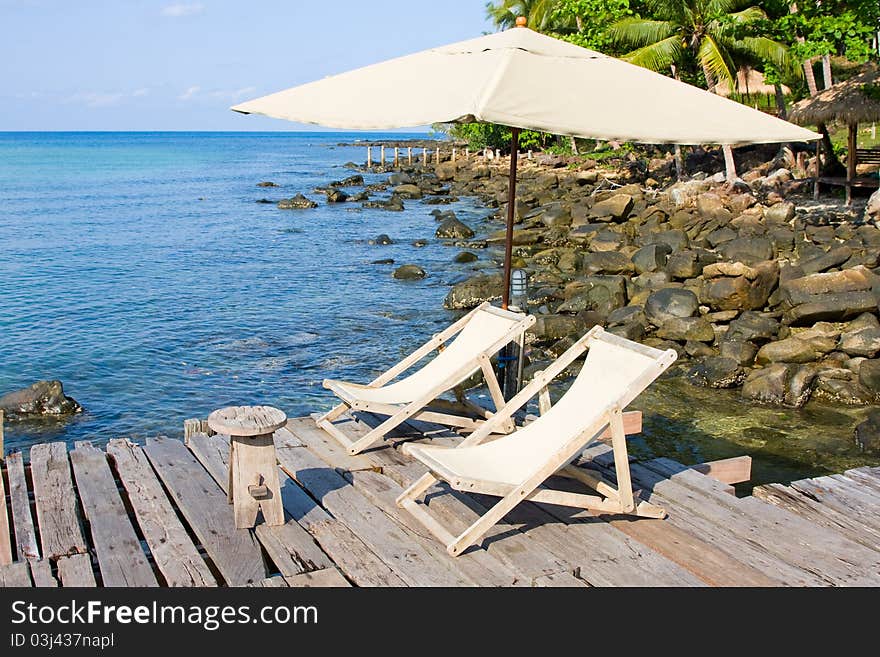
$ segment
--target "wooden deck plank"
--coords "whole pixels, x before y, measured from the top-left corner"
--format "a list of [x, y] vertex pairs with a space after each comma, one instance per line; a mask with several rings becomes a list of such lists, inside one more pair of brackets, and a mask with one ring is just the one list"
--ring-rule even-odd
[[13, 560], [12, 544], [12, 535], [10, 529], [6, 500], [6, 493], [5, 478], [2, 466], [2, 460], [0, 460], [0, 567], [6, 566], [11, 564]]
[[21, 561], [41, 558], [29, 497], [23, 460], [21, 452], [13, 452], [6, 457], [6, 461], [10, 501], [13, 523], [17, 559]]
[[875, 496], [880, 496], [880, 478], [873, 474], [869, 467], [865, 467], [848, 470], [844, 473], [845, 477], [855, 482], [872, 490]]
[[[697, 512], [712, 515], [719, 524], [736, 524], [753, 541], [782, 560], [837, 585], [875, 585], [880, 582], [880, 555], [848, 539], [840, 533], [818, 526], [782, 509], [753, 498], [736, 498], [719, 489], [723, 484], [678, 464], [683, 470], [672, 475], [656, 473], [657, 477], [663, 478], [691, 492], [693, 497], [702, 496], [703, 502]], [[654, 462], [645, 462], [656, 467], [660, 467]]]
[[232, 509], [228, 504], [227, 497], [211, 477], [181, 441], [160, 437], [148, 439], [144, 451], [177, 506], [216, 567], [229, 585], [240, 586], [260, 581], [267, 576], [261, 552], [254, 536], [249, 530], [236, 530]]
[[[337, 441], [325, 431], [317, 426], [313, 418], [309, 417], [290, 419], [287, 425], [288, 430], [301, 446], [306, 446], [313, 453], [332, 467], [344, 471], [354, 471], [375, 468], [369, 458], [362, 454], [356, 455], [349, 455], [346, 450], [341, 449]], [[333, 423], [345, 433], [347, 423], [352, 422], [350, 418], [344, 416]], [[296, 446], [281, 436], [278, 445], [286, 447]]]
[[[504, 535], [505, 541], [491, 541], [487, 543], [489, 553], [494, 555], [516, 574], [518, 585], [531, 585], [537, 578], [567, 570], [570, 574], [574, 567], [557, 559], [512, 527], [502, 522], [495, 526], [486, 535], [490, 537]], [[448, 490], [443, 494], [430, 494], [424, 499], [431, 513], [454, 533], [462, 532], [487, 510], [465, 494]], [[407, 487], [427, 471], [422, 464], [392, 448], [373, 449], [364, 454], [377, 469], [401, 487]], [[369, 431], [369, 427], [359, 420], [349, 418], [350, 424], [345, 425], [346, 434], [355, 439]], [[404, 427], [400, 432], [394, 431], [388, 442], [394, 442], [403, 431], [410, 434], [416, 429]], [[334, 442], [329, 447], [342, 452], [343, 448]], [[571, 584], [576, 585], [581, 581], [571, 576]], [[424, 531], [419, 524], [419, 533]]]
[[795, 513], [814, 523], [837, 530], [853, 540], [861, 544], [876, 550], [880, 550], [880, 531], [868, 527], [855, 520], [851, 516], [800, 493], [794, 489], [780, 484], [766, 484], [754, 488], [751, 494], [757, 498]]
[[880, 530], [880, 501], [872, 497], [870, 490], [849, 479], [827, 476], [812, 479], [795, 481], [791, 482], [791, 487], [806, 495], [856, 519], [861, 523], [876, 530]]
[[[832, 584], [829, 580], [790, 564], [764, 549], [759, 540], [754, 542], [748, 524], [729, 514], [717, 512], [717, 508], [703, 496], [639, 464], [631, 464], [635, 484], [642, 487], [642, 498], [664, 508], [669, 515], [664, 521], [688, 533], [702, 538], [727, 554], [752, 567], [767, 576], [789, 586], [826, 586]], [[614, 466], [610, 455], [598, 454], [592, 464], [610, 481], [614, 481], [613, 469], [604, 466]]]
[[34, 587], [45, 588], [53, 588], [58, 587], [58, 581], [52, 573], [51, 564], [49, 560], [45, 559], [29, 561], [30, 572]]
[[293, 588], [328, 588], [326, 587], [340, 588], [351, 587], [351, 585], [337, 568], [332, 567], [284, 578], [287, 585]]
[[494, 556], [482, 548], [472, 550], [456, 558], [450, 556], [445, 550], [445, 546], [440, 543], [405, 511], [398, 508], [395, 501], [403, 493], [403, 489], [397, 483], [381, 474], [367, 470], [346, 473], [346, 478], [372, 503], [394, 520], [414, 534], [421, 536], [424, 549], [431, 552], [437, 560], [455, 560], [454, 565], [459, 568], [478, 585], [496, 587], [513, 585], [517, 583], [528, 585], [527, 581]]
[[77, 507], [77, 499], [72, 479], [66, 444], [62, 442], [54, 442], [35, 445], [30, 450], [31, 472], [40, 538], [44, 558], [54, 560], [62, 556], [87, 552], [88, 550]]
[[139, 526], [157, 566], [169, 587], [215, 587], [217, 582], [177, 515], [161, 484], [140, 447], [126, 440], [116, 439], [109, 442], [107, 452], [126, 491]]
[[84, 514], [88, 522], [104, 587], [145, 587], [158, 585], [156, 577], [144, 553], [119, 493], [104, 452], [87, 442], [78, 442], [70, 457]]
[[60, 557], [56, 563], [59, 577], [63, 587], [96, 587], [96, 580], [94, 574], [90, 555], [86, 554], [77, 554], [66, 557]]
[[375, 507], [342, 476], [306, 448], [283, 448], [278, 451], [278, 457], [283, 469], [312, 495], [326, 509], [337, 519], [344, 523], [363, 540], [368, 547], [408, 584], [412, 586], [449, 586], [472, 585], [472, 581], [461, 572], [427, 554], [414, 535], [395, 523], [380, 510]]
[[0, 588], [11, 587], [28, 588], [32, 586], [30, 571], [28, 562], [24, 561], [21, 561], [0, 567]]
[[[309, 533], [293, 519], [288, 512], [285, 524], [278, 526], [259, 524], [255, 527], [255, 534], [271, 559], [282, 575], [291, 576], [332, 566], [333, 562], [320, 548]], [[188, 447], [218, 484], [224, 492], [228, 492], [228, 466], [229, 444], [227, 437], [220, 435], [209, 436], [202, 433], [193, 433], [190, 437]], [[289, 479], [285, 473], [279, 470], [279, 483], [282, 489], [286, 488]]]

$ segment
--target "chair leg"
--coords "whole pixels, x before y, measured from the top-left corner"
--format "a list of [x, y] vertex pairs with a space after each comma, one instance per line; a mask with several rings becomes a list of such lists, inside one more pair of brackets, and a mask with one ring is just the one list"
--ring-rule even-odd
[[349, 408], [347, 404], [341, 403], [315, 420], [318, 425], [320, 426], [322, 422], [331, 422], [337, 419]]
[[612, 437], [612, 444], [618, 489], [618, 496], [622, 513], [632, 513], [635, 508], [626, 442], [626, 437], [623, 422], [622, 410], [618, 407], [611, 412], [610, 426]]

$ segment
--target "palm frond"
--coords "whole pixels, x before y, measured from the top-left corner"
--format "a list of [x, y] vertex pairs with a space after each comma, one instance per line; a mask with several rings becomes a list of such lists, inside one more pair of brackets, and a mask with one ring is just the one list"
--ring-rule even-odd
[[759, 7], [755, 6], [752, 6], [737, 12], [733, 12], [726, 15], [727, 18], [732, 20], [737, 23], [746, 24], [766, 19], [767, 15], [765, 11]]
[[693, 0], [646, 0], [645, 4], [650, 14], [662, 20], [681, 23], [683, 18], [689, 10], [689, 4], [693, 4]]
[[720, 48], [711, 35], [705, 35], [701, 41], [697, 54], [699, 63], [712, 79], [707, 79], [707, 84], [718, 83], [725, 80], [734, 89], [735, 83], [733, 73], [734, 68], [729, 56]]
[[608, 35], [614, 42], [631, 47], [643, 47], [651, 45], [671, 37], [675, 32], [675, 25], [667, 21], [648, 20], [634, 17], [620, 20], [609, 28]]
[[783, 44], [765, 37], [744, 37], [732, 44], [732, 48], [745, 55], [761, 61], [769, 61], [781, 71], [787, 71], [800, 68], [794, 64], [787, 47]]
[[681, 39], [676, 35], [667, 38], [635, 50], [622, 57], [624, 61], [655, 71], [666, 71], [679, 60], [682, 48]]

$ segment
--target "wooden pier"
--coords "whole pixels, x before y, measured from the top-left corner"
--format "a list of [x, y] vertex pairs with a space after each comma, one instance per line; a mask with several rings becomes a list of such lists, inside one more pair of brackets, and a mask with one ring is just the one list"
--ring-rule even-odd
[[[158, 437], [141, 446], [114, 439], [104, 449], [78, 442], [70, 452], [63, 442], [32, 446], [28, 465], [19, 451], [6, 457], [0, 482], [0, 586], [471, 586], [875, 586], [880, 584], [880, 468], [860, 468], [838, 475], [756, 488], [753, 497], [736, 498], [731, 486], [700, 470], [663, 458], [632, 464], [633, 477], [643, 499], [662, 505], [670, 515], [665, 520], [598, 517], [572, 509], [532, 503], [521, 504], [488, 534], [482, 545], [454, 559], [394, 502], [404, 487], [425, 472], [396, 448], [406, 439], [453, 445], [458, 438], [443, 428], [416, 422], [402, 426], [386, 446], [351, 457], [310, 418], [297, 418], [275, 434], [286, 524], [236, 530], [226, 492], [228, 437], [208, 434], [200, 421], [187, 422], [185, 441]], [[427, 498], [432, 512], [453, 528], [465, 528], [492, 500], [436, 488]], [[599, 443], [585, 452], [580, 467], [593, 467], [612, 477], [610, 449]], [[365, 434], [375, 417], [344, 418], [337, 426], [353, 438]]]

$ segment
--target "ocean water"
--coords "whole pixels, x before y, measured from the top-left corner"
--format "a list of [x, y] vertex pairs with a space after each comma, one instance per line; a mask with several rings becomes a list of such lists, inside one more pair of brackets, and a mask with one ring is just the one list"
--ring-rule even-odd
[[[365, 147], [338, 147], [356, 139], [400, 139], [409, 135], [301, 133], [0, 133], [0, 394], [42, 379], [60, 379], [86, 411], [67, 420], [6, 423], [6, 450], [56, 438], [70, 441], [182, 434], [182, 421], [230, 404], [272, 403], [293, 416], [329, 409], [334, 397], [320, 386], [324, 377], [369, 380], [454, 319], [441, 305], [449, 285], [470, 274], [468, 267], [451, 262], [458, 251], [432, 238], [437, 224], [422, 201], [406, 201], [404, 213], [360, 208], [358, 204], [327, 205], [314, 187], [352, 175], [345, 162], [365, 160]], [[636, 457], [670, 456], [688, 464], [743, 454], [754, 456], [753, 482], [781, 481], [880, 462], [857, 451], [852, 438], [853, 427], [868, 411], [813, 403], [801, 410], [758, 407], [740, 402], [737, 392], [700, 389], [674, 378], [656, 383], [633, 405], [645, 412], [644, 432], [629, 442]], [[491, 212], [472, 199], [448, 205], [481, 236], [499, 227], [485, 219]], [[383, 257], [421, 265], [429, 274], [423, 281], [392, 280], [393, 266], [370, 264]], [[300, 192], [320, 202], [318, 209], [284, 211], [256, 200], [289, 197]], [[397, 241], [391, 246], [371, 246], [367, 240], [385, 232]], [[481, 252], [479, 267], [498, 255], [490, 250]], [[263, 180], [275, 181], [281, 188], [257, 188]], [[384, 174], [368, 174], [367, 183], [385, 179]], [[428, 246], [416, 249], [411, 242], [427, 238]]]
[[[432, 238], [437, 224], [421, 201], [408, 201], [404, 213], [360, 208], [358, 204], [328, 205], [313, 188], [355, 173], [342, 165], [366, 159], [365, 147], [337, 147], [337, 143], [372, 138], [395, 139], [408, 135], [281, 133], [4, 133], [0, 141], [0, 392], [10, 391], [41, 379], [58, 379], [86, 411], [64, 422], [7, 423], [7, 449], [46, 439], [91, 440], [181, 433], [183, 420], [229, 404], [265, 403], [278, 406], [293, 416], [326, 408], [332, 399], [320, 384], [324, 377], [367, 379], [448, 323], [453, 316], [441, 307], [449, 283], [461, 274], [451, 264], [455, 252]], [[382, 257], [417, 263], [430, 273], [425, 280], [413, 282], [393, 280], [392, 267], [369, 264]], [[300, 192], [321, 203], [317, 209], [284, 211], [256, 200], [289, 197]], [[452, 206], [464, 221], [478, 224], [489, 212], [465, 199]], [[398, 244], [372, 247], [367, 240], [383, 232], [392, 236]], [[429, 238], [428, 246], [415, 250], [410, 242]], [[278, 182], [280, 188], [257, 188], [263, 180]], [[388, 176], [372, 174], [366, 182], [380, 181]]]

